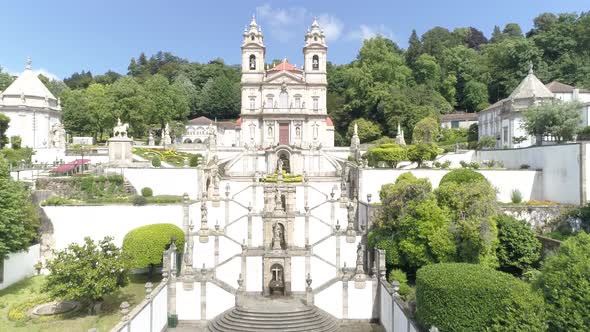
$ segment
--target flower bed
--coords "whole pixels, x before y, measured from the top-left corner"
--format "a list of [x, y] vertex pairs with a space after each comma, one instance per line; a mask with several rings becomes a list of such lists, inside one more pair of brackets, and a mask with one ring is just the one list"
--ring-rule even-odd
[[[288, 183], [295, 183], [302, 182], [303, 180], [303, 176], [301, 175], [290, 174], [283, 171], [283, 182]], [[277, 182], [278, 175], [277, 173], [273, 173], [268, 175], [262, 179], [262, 182], [266, 182], [271, 183]]]
[[202, 155], [198, 154], [194, 154], [182, 152], [179, 152], [174, 149], [163, 149], [147, 148], [137, 147], [133, 149], [133, 153], [147, 160], [151, 160], [153, 157], [157, 156], [164, 162], [177, 167], [184, 167], [185, 163], [188, 165], [190, 158], [196, 155], [198, 159], [202, 159]]

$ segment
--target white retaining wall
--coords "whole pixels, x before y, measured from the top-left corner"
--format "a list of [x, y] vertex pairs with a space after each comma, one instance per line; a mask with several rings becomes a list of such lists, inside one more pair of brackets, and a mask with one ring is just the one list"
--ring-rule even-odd
[[[576, 143], [572, 144], [567, 144], [540, 146], [535, 146], [524, 148], [500, 150], [491, 150], [477, 151], [476, 156], [477, 161], [489, 160], [502, 161], [507, 168], [518, 169], [523, 164], [529, 165], [531, 169], [542, 169], [542, 177], [540, 185], [543, 195], [543, 199], [561, 203], [574, 204], [578, 204], [585, 199], [585, 190], [581, 189], [588, 186], [587, 180], [581, 178], [582, 171], [581, 166], [583, 166], [587, 173], [590, 166], [590, 160], [585, 156], [581, 156], [582, 149], [586, 149], [590, 143]], [[580, 162], [581, 158], [585, 158], [583, 163]]]
[[154, 205], [140, 206], [118, 205], [107, 205], [105, 206], [47, 206], [43, 208], [53, 227], [54, 249], [61, 250], [73, 242], [82, 244], [84, 237], [88, 236], [95, 240], [100, 240], [107, 236], [113, 236], [115, 245], [121, 246], [124, 236], [132, 229], [146, 225], [160, 223], [169, 223], [174, 224], [182, 228], [182, 205]]
[[[538, 200], [545, 199], [542, 184], [543, 172], [531, 170], [478, 170], [478, 172], [485, 176], [494, 188], [498, 189], [497, 199], [502, 202], [511, 202], [511, 194], [514, 189], [518, 189], [521, 193], [524, 201], [532, 199]], [[359, 192], [359, 199], [366, 200], [367, 194], [372, 194], [372, 202], [379, 202], [379, 192], [383, 184], [393, 183], [403, 173], [410, 172], [415, 176], [419, 178], [428, 178], [434, 188], [437, 188], [443, 176], [447, 174], [451, 170], [414, 169], [410, 170], [392, 169], [363, 169], [360, 171]]]
[[129, 313], [130, 320], [119, 323], [110, 332], [160, 332], [165, 330], [167, 326], [167, 309], [168, 289], [166, 283], [162, 281], [152, 292], [150, 298], [147, 298], [143, 301]]
[[414, 332], [418, 331], [415, 324], [409, 319], [399, 304], [390, 290], [392, 285], [385, 286], [382, 280], [379, 284], [380, 309], [379, 312], [381, 325], [384, 327], [387, 332]]
[[148, 187], [152, 189], [154, 195], [176, 195], [180, 196], [187, 192], [191, 199], [197, 198], [200, 186], [198, 176], [198, 169], [194, 168], [108, 168], [105, 172], [112, 173], [121, 174], [132, 184], [139, 193], [143, 187]]
[[4, 265], [2, 282], [0, 282], [0, 289], [3, 289], [15, 283], [28, 277], [33, 276], [36, 272], [34, 265], [40, 260], [40, 244], [36, 244], [31, 246], [25, 251], [9, 254], [7, 258], [4, 259]]
[[[212, 283], [207, 282], [205, 286], [205, 294], [201, 294], [201, 283], [194, 281], [192, 290], [184, 290], [182, 282], [176, 282], [176, 311], [179, 321], [184, 320], [209, 320], [214, 318], [223, 312], [233, 307], [235, 303], [235, 296]], [[202, 316], [201, 300], [205, 301], [204, 315]]]
[[365, 283], [365, 287], [356, 289], [354, 280], [347, 281], [346, 297], [342, 281], [338, 281], [314, 296], [314, 304], [321, 309], [339, 319], [353, 319], [366, 320], [378, 317], [373, 317], [373, 281], [369, 279]]

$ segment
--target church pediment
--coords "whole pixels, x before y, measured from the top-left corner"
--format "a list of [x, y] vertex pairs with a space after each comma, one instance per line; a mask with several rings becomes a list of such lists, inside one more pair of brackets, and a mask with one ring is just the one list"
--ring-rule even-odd
[[267, 77], [265, 80], [265, 83], [279, 84], [283, 84], [283, 83], [287, 84], [304, 83], [304, 81], [302, 77], [298, 75], [296, 75], [286, 71], [282, 71]]

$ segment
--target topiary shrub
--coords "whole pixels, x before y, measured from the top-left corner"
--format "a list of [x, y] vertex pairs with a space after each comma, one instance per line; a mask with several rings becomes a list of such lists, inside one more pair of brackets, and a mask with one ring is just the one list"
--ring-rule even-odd
[[482, 181], [488, 183], [487, 179], [481, 174], [470, 169], [456, 169], [444, 175], [440, 182], [439, 186], [445, 183], [450, 182], [454, 182], [459, 184], [466, 183]]
[[511, 202], [515, 204], [521, 203], [522, 201], [522, 193], [517, 189], [513, 189], [511, 192]]
[[154, 155], [156, 156], [152, 157], [151, 162], [152, 166], [155, 167], [160, 167], [161, 165], [161, 161], [159, 157], [160, 156]]
[[139, 195], [135, 195], [137, 196], [134, 196], [132, 201], [133, 205], [138, 206], [142, 206], [147, 204], [147, 200], [146, 197]]
[[153, 224], [136, 228], [127, 233], [124, 238], [122, 248], [124, 253], [130, 257], [130, 265], [134, 268], [144, 268], [149, 267], [152, 271], [154, 266], [160, 264], [162, 259], [163, 251], [167, 249], [171, 243], [171, 238], [174, 237], [177, 248], [181, 251], [184, 247], [184, 232], [178, 226], [171, 224]]
[[153, 196], [153, 192], [151, 188], [149, 187], [145, 187], [141, 189], [141, 195], [144, 197], [151, 197]]
[[426, 266], [418, 270], [416, 280], [416, 300], [417, 304], [416, 319], [424, 326], [429, 327], [434, 325], [442, 331], [483, 331], [487, 328], [491, 331], [546, 331], [546, 318], [543, 298], [526, 283], [508, 274], [479, 265], [463, 263], [440, 263]]

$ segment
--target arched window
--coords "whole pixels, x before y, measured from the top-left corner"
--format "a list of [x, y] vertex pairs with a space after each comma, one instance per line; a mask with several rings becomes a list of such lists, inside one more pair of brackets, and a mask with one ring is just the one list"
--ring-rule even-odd
[[273, 108], [274, 106], [274, 96], [270, 94], [266, 96], [266, 99], [265, 108]]
[[312, 69], [315, 70], [319, 70], [319, 57], [318, 55], [314, 55], [312, 58]]
[[249, 69], [251, 70], [255, 70], [256, 68], [256, 57], [253, 53], [249, 58]]

